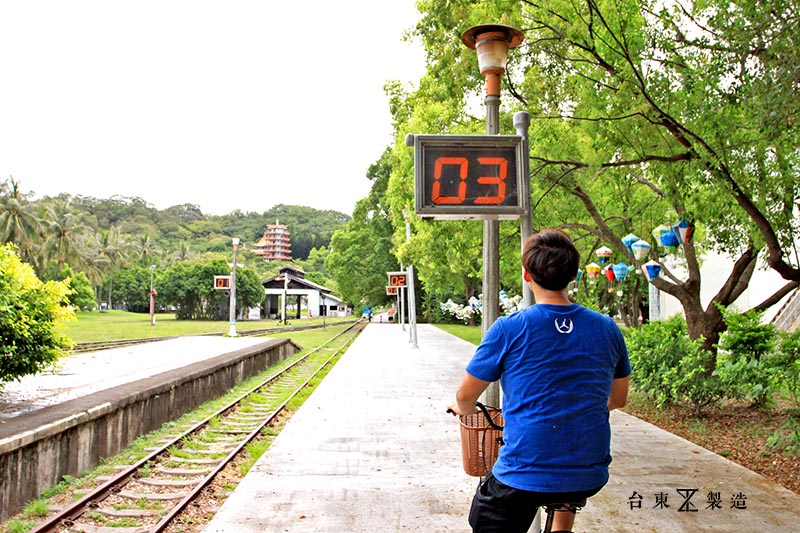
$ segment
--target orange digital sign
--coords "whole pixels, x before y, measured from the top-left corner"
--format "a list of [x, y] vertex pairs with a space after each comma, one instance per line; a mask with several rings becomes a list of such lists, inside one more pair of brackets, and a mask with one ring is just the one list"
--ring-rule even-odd
[[415, 169], [415, 211], [422, 218], [437, 219], [509, 219], [518, 218], [524, 211], [523, 200], [520, 196], [520, 179], [524, 173], [522, 163], [522, 140], [520, 136], [484, 135], [414, 135]]
[[388, 272], [388, 287], [407, 287], [407, 274], [404, 272]]

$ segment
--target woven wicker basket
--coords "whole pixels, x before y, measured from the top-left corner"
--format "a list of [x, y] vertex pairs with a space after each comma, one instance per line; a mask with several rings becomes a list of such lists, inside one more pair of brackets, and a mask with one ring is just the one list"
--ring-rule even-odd
[[[467, 475], [483, 477], [490, 471], [498, 456], [499, 449], [502, 444], [502, 427], [504, 423], [500, 408], [486, 407], [485, 411], [460, 417], [460, 430], [461, 434], [463, 467]], [[487, 417], [491, 418], [491, 422]]]

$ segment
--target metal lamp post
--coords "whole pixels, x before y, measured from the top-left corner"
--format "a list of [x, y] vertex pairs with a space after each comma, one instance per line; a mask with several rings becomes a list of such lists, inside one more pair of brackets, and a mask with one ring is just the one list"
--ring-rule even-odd
[[[408, 289], [408, 314], [410, 330], [410, 335], [409, 342], [411, 342], [413, 348], [418, 348], [418, 341], [416, 323], [415, 292], [414, 281], [414, 274], [413, 265], [409, 264], [408, 269], [407, 283]], [[410, 221], [408, 211], [404, 207], [403, 212], [406, 230], [406, 242], [410, 241], [411, 237]]]
[[236, 324], [236, 281], [237, 255], [238, 247], [240, 240], [237, 236], [232, 238], [233, 250], [233, 262], [231, 278], [230, 297], [229, 316], [230, 324], [228, 337], [237, 337]]
[[[485, 79], [486, 134], [494, 135], [499, 134], [499, 116], [501, 77], [505, 71], [508, 57], [508, 50], [518, 46], [524, 38], [522, 32], [509, 26], [494, 24], [472, 26], [461, 37], [463, 43], [469, 48], [477, 51], [480, 72]], [[482, 333], [484, 334], [497, 318], [499, 307], [499, 221], [486, 219], [484, 223], [483, 242], [483, 292]], [[499, 386], [494, 382], [484, 394], [485, 403], [492, 405], [499, 405]]]
[[[530, 124], [530, 115], [525, 111], [514, 113], [513, 121], [517, 134], [521, 136], [523, 140], [525, 158], [523, 163], [524, 173], [519, 193], [523, 201], [524, 213], [520, 221], [521, 251], [524, 250], [525, 241], [532, 235], [532, 218], [531, 207], [529, 157], [529, 137], [528, 133]], [[523, 302], [523, 307], [527, 308], [534, 304], [534, 297], [532, 291], [524, 278], [524, 268], [522, 268], [521, 277]]]
[[154, 290], [153, 280], [154, 276], [155, 265], [151, 265], [150, 268], [151, 275], [150, 280], [150, 292], [149, 290], [150, 298], [150, 320], [151, 326], [155, 326], [155, 296], [156, 294]]

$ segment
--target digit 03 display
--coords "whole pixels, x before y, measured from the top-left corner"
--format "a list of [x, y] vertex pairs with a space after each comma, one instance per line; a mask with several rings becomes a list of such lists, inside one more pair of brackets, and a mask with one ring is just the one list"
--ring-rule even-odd
[[523, 200], [520, 194], [524, 159], [522, 138], [518, 136], [499, 135], [410, 135], [407, 144], [413, 139], [415, 162], [415, 212], [422, 219], [516, 219], [525, 212]]

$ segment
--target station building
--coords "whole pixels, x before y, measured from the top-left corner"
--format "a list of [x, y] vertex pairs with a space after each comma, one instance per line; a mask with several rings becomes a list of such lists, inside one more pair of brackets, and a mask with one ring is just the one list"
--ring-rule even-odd
[[344, 317], [352, 314], [352, 309], [348, 308], [341, 299], [331, 294], [331, 290], [327, 288], [305, 279], [305, 272], [292, 266], [285, 266], [280, 269], [279, 274], [262, 282], [266, 295], [264, 309], [266, 318], [281, 318], [283, 314], [283, 305], [286, 304], [286, 316], [290, 319], [298, 319], [313, 318], [321, 316], [336, 317]]

